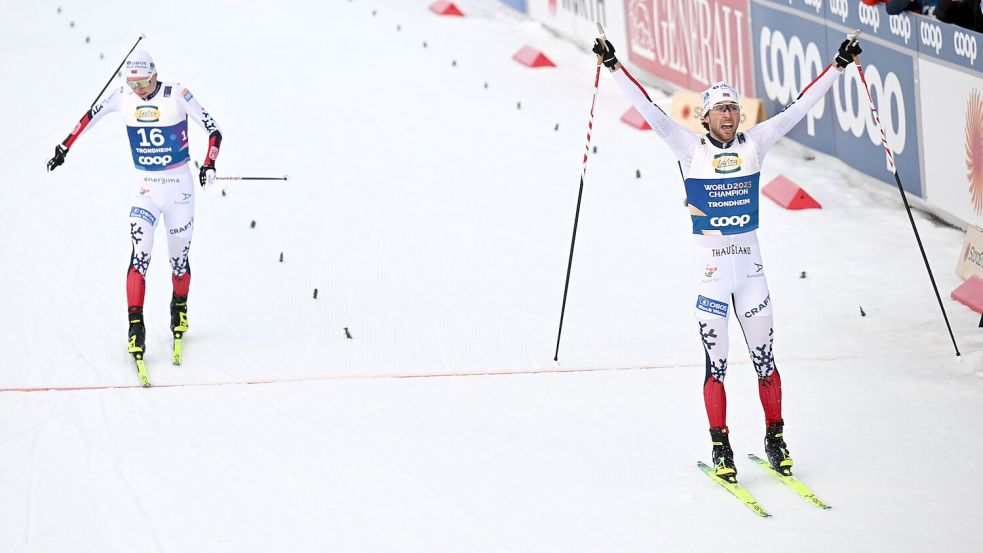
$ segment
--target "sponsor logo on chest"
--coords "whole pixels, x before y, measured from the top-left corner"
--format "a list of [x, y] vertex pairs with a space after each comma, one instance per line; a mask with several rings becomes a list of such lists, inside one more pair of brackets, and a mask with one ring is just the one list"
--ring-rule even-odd
[[135, 110], [135, 116], [137, 121], [143, 123], [151, 123], [160, 121], [160, 111], [156, 106], [150, 105], [144, 105], [142, 106], [137, 106]]
[[711, 163], [716, 173], [721, 173], [726, 174], [739, 171], [742, 167], [742, 161], [738, 153], [721, 153], [715, 155]]
[[750, 223], [751, 219], [750, 215], [744, 214], [739, 216], [737, 215], [726, 217], [711, 217], [709, 220], [710, 225], [714, 227], [726, 227], [733, 226], [742, 227]]

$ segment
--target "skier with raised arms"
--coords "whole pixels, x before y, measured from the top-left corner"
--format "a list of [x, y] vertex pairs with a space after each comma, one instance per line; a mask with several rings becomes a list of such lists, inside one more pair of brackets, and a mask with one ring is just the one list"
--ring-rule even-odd
[[741, 133], [737, 131], [741, 110], [736, 90], [724, 82], [715, 83], [703, 93], [703, 124], [707, 134], [697, 135], [665, 114], [617, 59], [613, 45], [603, 37], [596, 40], [593, 51], [611, 71], [619, 87], [660, 138], [666, 142], [681, 166], [691, 219], [694, 245], [692, 272], [696, 281], [695, 311], [705, 356], [704, 402], [710, 428], [714, 475], [735, 484], [737, 473], [729, 440], [724, 383], [727, 367], [728, 344], [727, 321], [731, 310], [741, 325], [758, 379], [759, 396], [765, 413], [765, 450], [770, 466], [781, 475], [791, 475], [792, 462], [784, 437], [781, 381], [773, 353], [773, 304], [765, 277], [757, 236], [760, 167], [767, 152], [821, 100], [842, 72], [861, 51], [855, 39], [843, 41], [834, 60], [805, 89], [798, 98], [779, 113]]
[[215, 165], [222, 139], [218, 124], [186, 87], [179, 82], [159, 82], [155, 64], [148, 52], [136, 51], [128, 56], [121, 71], [127, 85], [115, 90], [104, 100], [87, 111], [65, 140], [55, 147], [55, 154], [47, 163], [48, 171], [53, 170], [62, 164], [75, 141], [89, 128], [109, 112], [120, 112], [126, 127], [135, 171], [133, 179], [133, 201], [130, 212], [131, 257], [126, 279], [129, 329], [128, 350], [141, 366], [141, 379], [146, 376], [141, 364], [145, 349], [145, 326], [143, 318], [145, 279], [151, 256], [157, 222], [163, 216], [167, 231], [167, 242], [172, 271], [171, 330], [175, 339], [174, 364], [180, 364], [180, 338], [188, 328], [187, 305], [191, 274], [189, 255], [194, 223], [194, 182], [189, 167], [188, 115], [209, 134], [209, 144], [197, 178], [202, 188], [211, 185], [215, 178]]

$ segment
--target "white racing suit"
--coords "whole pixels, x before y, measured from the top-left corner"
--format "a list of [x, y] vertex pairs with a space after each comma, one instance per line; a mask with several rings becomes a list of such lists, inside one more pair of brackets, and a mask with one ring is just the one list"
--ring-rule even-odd
[[130, 211], [131, 256], [126, 281], [128, 307], [131, 313], [142, 311], [145, 293], [145, 276], [149, 265], [157, 222], [163, 217], [167, 232], [167, 242], [172, 272], [173, 294], [186, 299], [190, 285], [189, 254], [194, 222], [194, 199], [196, 176], [192, 176], [188, 166], [189, 154], [187, 119], [189, 115], [209, 134], [209, 144], [205, 160], [207, 164], [213, 164], [221, 145], [221, 134], [218, 125], [187, 89], [177, 82], [159, 82], [154, 92], [144, 100], [127, 87], [119, 88], [85, 114], [62, 145], [68, 150], [86, 129], [110, 112], [120, 112], [127, 130], [135, 171], [133, 181], [133, 201]]
[[723, 384], [727, 369], [728, 347], [727, 320], [732, 310], [740, 324], [758, 377], [760, 399], [764, 408], [766, 423], [782, 422], [781, 401], [781, 382], [773, 354], [773, 327], [772, 304], [757, 238], [760, 166], [768, 150], [804, 117], [832, 86], [841, 72], [830, 65], [809, 85], [800, 97], [775, 116], [743, 132], [738, 132], [732, 142], [720, 143], [708, 135], [700, 136], [674, 121], [652, 102], [642, 87], [622, 68], [613, 73], [614, 79], [659, 137], [669, 145], [680, 164], [684, 179], [694, 238], [693, 273], [696, 285], [694, 307], [705, 356], [704, 400], [710, 427], [726, 429], [726, 397]]

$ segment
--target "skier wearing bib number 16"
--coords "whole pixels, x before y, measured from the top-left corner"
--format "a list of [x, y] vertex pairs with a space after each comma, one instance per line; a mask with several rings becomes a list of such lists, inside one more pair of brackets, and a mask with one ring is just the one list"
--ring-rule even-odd
[[694, 237], [694, 261], [691, 269], [696, 281], [695, 311], [705, 356], [706, 371], [703, 389], [705, 407], [709, 421], [714, 474], [727, 482], [736, 482], [736, 470], [726, 422], [726, 398], [723, 384], [727, 368], [728, 343], [727, 320], [732, 309], [741, 326], [758, 378], [759, 395], [765, 414], [765, 449], [770, 466], [780, 474], [791, 475], [792, 462], [783, 435], [781, 382], [773, 354], [773, 324], [772, 305], [755, 230], [758, 226], [759, 171], [766, 152], [794, 127], [831, 87], [843, 70], [862, 51], [855, 39], [843, 41], [834, 60], [805, 89], [798, 98], [779, 113], [743, 132], [737, 132], [740, 114], [737, 91], [722, 81], [713, 85], [703, 93], [703, 126], [708, 132], [704, 135], [695, 134], [663, 112], [617, 59], [611, 42], [599, 37], [593, 48], [632, 104], [671, 149], [682, 169]]
[[167, 230], [167, 244], [172, 270], [171, 329], [175, 339], [174, 364], [180, 364], [180, 337], [188, 329], [187, 302], [191, 275], [189, 256], [194, 220], [194, 181], [189, 168], [188, 115], [209, 133], [209, 142], [204, 161], [197, 179], [202, 187], [210, 186], [215, 178], [215, 163], [222, 139], [219, 126], [187, 88], [177, 82], [159, 82], [154, 62], [148, 53], [135, 50], [126, 60], [121, 72], [127, 85], [119, 88], [85, 114], [66, 139], [55, 147], [55, 154], [47, 163], [48, 171], [53, 170], [62, 164], [75, 141], [108, 112], [120, 111], [127, 130], [135, 171], [131, 182], [134, 189], [130, 213], [131, 257], [126, 279], [129, 327], [129, 351], [140, 364], [145, 352], [145, 327], [143, 317], [145, 278], [151, 256], [158, 219], [163, 216]]

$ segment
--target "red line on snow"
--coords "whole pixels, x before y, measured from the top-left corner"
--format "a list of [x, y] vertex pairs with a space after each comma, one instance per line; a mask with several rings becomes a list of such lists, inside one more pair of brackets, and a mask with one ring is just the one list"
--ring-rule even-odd
[[[680, 367], [688, 367], [688, 365], [666, 364], [626, 367], [568, 368], [559, 367], [510, 371], [493, 371], [441, 373], [375, 374], [360, 375], [354, 374], [320, 375], [305, 377], [290, 377], [256, 380], [200, 382], [186, 382], [155, 384], [149, 388], [165, 388], [223, 386], [238, 386], [342, 380], [383, 379], [407, 379], [430, 378], [523, 375], [559, 373], [577, 373], [650, 369]], [[11, 392], [67, 392], [121, 389], [139, 389], [143, 388], [139, 383], [131, 384], [111, 384], [99, 385], [22, 387], [0, 388], [0, 393]]]
[[[613, 367], [555, 367], [509, 371], [505, 370], [434, 373], [413, 373], [401, 374], [395, 373], [319, 375], [235, 381], [231, 380], [226, 381], [178, 382], [155, 384], [150, 388], [169, 388], [223, 386], [239, 386], [346, 380], [385, 379], [409, 379], [521, 375], [623, 371], [677, 368], [684, 369], [702, 369], [703, 365], [680, 363], [666, 363]], [[68, 392], [122, 389], [139, 389], [143, 388], [139, 383], [117, 384], [70, 386], [48, 386], [0, 388], [0, 393], [15, 392]], [[858, 360], [866, 358], [862, 356], [824, 356], [826, 357], [786, 358], [785, 363], [836, 361], [851, 359]], [[751, 363], [733, 363], [737, 366]]]

